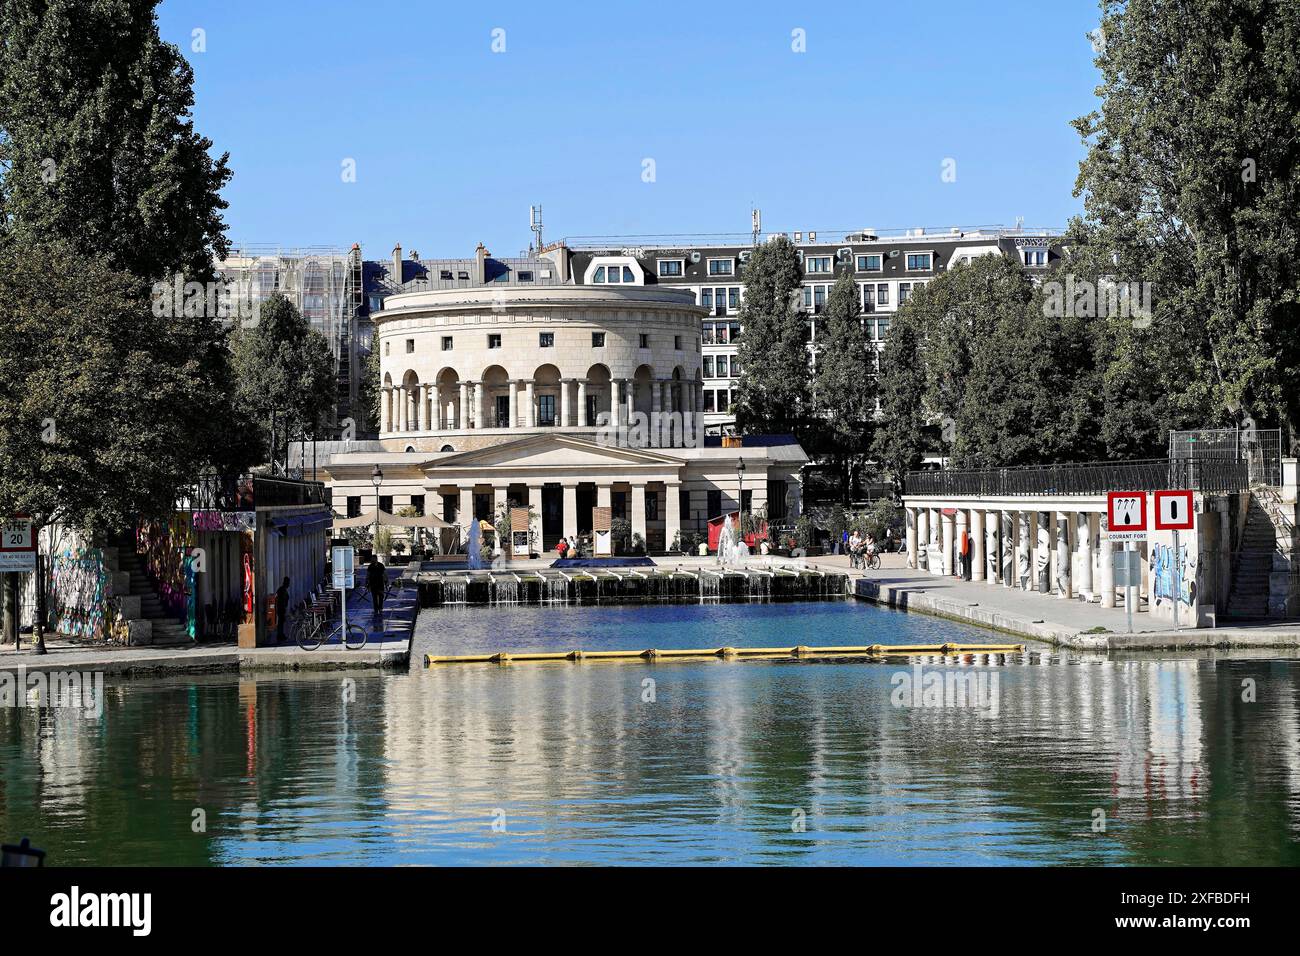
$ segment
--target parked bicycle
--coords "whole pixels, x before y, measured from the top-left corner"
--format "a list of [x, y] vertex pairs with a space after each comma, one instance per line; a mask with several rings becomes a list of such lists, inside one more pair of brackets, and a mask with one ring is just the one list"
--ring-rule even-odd
[[339, 642], [348, 649], [353, 650], [361, 649], [368, 641], [368, 632], [357, 624], [349, 622], [345, 630], [341, 621], [336, 623], [330, 621], [329, 616], [323, 612], [318, 612], [304, 606], [289, 618], [287, 629], [291, 631], [297, 644], [304, 650], [314, 650], [326, 643]]
[[865, 553], [863, 557], [863, 562], [866, 568], [872, 570], [879, 570], [881, 566], [881, 558], [879, 553], [873, 549]]

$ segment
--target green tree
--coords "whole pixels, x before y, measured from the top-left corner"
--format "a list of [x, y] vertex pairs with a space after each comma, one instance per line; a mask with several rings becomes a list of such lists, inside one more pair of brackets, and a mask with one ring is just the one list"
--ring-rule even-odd
[[[1222, 423], [1233, 409], [1245, 408], [1260, 425], [1280, 424], [1295, 436], [1300, 418], [1300, 124], [1300, 7], [1288, 0], [1102, 0], [1096, 63], [1101, 72], [1100, 108], [1073, 123], [1089, 148], [1075, 187], [1085, 200], [1085, 220], [1073, 230], [1104, 261], [1098, 270], [1151, 283], [1155, 303], [1151, 336], [1125, 336], [1142, 349], [1132, 360], [1144, 370], [1157, 400], [1154, 419], [1159, 425]], [[1107, 369], [1107, 386], [1124, 395], [1138, 386], [1126, 355], [1115, 352], [1118, 370]], [[1122, 434], [1127, 411], [1120, 410], [1105, 427]]]
[[[0, 242], [0, 461], [0, 515], [27, 511], [41, 525], [61, 522], [93, 534], [109, 535], [131, 525], [138, 516], [162, 516], [173, 510], [178, 490], [190, 485], [204, 465], [235, 468], [245, 464], [239, 442], [231, 440], [239, 428], [212, 429], [206, 418], [230, 384], [213, 375], [213, 367], [221, 368], [220, 345], [192, 337], [190, 328], [155, 314], [137, 278], [64, 244], [14, 246]], [[191, 437], [206, 433], [226, 443], [206, 446]]]
[[227, 251], [219, 190], [230, 177], [224, 160], [208, 155], [211, 144], [192, 129], [192, 73], [176, 48], [160, 40], [151, 2], [124, 0], [0, 0], [0, 273], [4, 281], [0, 314], [6, 340], [0, 384], [4, 397], [5, 506], [28, 509], [42, 520], [66, 520], [83, 530], [113, 532], [141, 515], [161, 516], [203, 465], [237, 469], [247, 463], [223, 329], [213, 316], [179, 313], [166, 298], [150, 303], [151, 284], [179, 272], [189, 281], [205, 282], [213, 275], [213, 256]]
[[925, 330], [922, 316], [906, 306], [894, 316], [880, 361], [878, 385], [880, 401], [880, 417], [873, 436], [873, 453], [882, 470], [898, 480], [905, 472], [919, 468], [927, 447], [926, 427], [931, 416], [926, 407], [927, 378], [924, 363]]
[[228, 249], [220, 190], [231, 177], [226, 154], [214, 160], [209, 152], [213, 144], [193, 129], [193, 72], [176, 47], [160, 40], [155, 14], [156, 0], [0, 0], [0, 229], [0, 233], [20, 244], [64, 238], [86, 256], [104, 257], [110, 266], [151, 282], [181, 272], [187, 281], [207, 282], [213, 275], [213, 253], [223, 257]]
[[876, 385], [874, 356], [863, 327], [859, 301], [859, 288], [851, 272], [842, 272], [832, 287], [818, 324], [816, 367], [813, 383], [815, 438], [810, 453], [831, 459], [844, 475], [844, 497], [847, 502], [851, 489], [851, 471], [865, 456], [869, 448], [869, 435], [875, 412]]
[[276, 293], [262, 303], [257, 324], [236, 332], [233, 347], [239, 405], [259, 424], [271, 462], [287, 461], [287, 443], [301, 434], [314, 434], [331, 406], [335, 387], [333, 360], [327, 339], [312, 328], [293, 303], [282, 295]]
[[744, 269], [746, 292], [739, 315], [744, 331], [738, 352], [744, 373], [740, 381], [736, 406], [737, 426], [743, 432], [755, 434], [793, 434], [802, 441], [807, 439], [814, 419], [810, 394], [811, 374], [805, 321], [797, 306], [802, 287], [802, 268], [792, 242], [783, 235], [755, 247]]
[[364, 357], [362, 376], [358, 386], [358, 406], [356, 423], [358, 435], [371, 435], [378, 434], [380, 426], [380, 356], [378, 331], [372, 334], [369, 350]]

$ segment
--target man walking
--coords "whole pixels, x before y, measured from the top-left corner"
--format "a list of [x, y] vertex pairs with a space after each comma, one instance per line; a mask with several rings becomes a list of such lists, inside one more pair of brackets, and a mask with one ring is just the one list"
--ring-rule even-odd
[[381, 623], [385, 591], [386, 585], [386, 566], [375, 556], [370, 563], [367, 573], [367, 586], [371, 594], [373, 609], [373, 622], [378, 627]]

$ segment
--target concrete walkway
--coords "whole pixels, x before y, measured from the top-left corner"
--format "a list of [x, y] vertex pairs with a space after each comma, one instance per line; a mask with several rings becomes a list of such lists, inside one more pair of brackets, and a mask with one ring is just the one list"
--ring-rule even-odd
[[376, 621], [370, 600], [358, 601], [349, 596], [348, 620], [365, 628], [370, 636], [365, 648], [350, 650], [338, 643], [326, 644], [311, 652], [292, 644], [242, 649], [232, 642], [193, 644], [175, 647], [135, 647], [77, 642], [54, 635], [46, 638], [47, 654], [38, 656], [32, 652], [31, 634], [22, 635], [21, 649], [16, 653], [12, 645], [0, 645], [0, 670], [16, 670], [20, 665], [29, 672], [72, 671], [95, 671], [110, 676], [129, 676], [265, 670], [314, 670], [403, 668], [409, 665], [411, 639], [419, 601], [414, 589], [395, 590], [388, 598], [380, 618]]
[[[905, 554], [884, 554], [880, 571], [851, 571], [856, 597], [902, 610], [917, 611], [981, 626], [1022, 637], [1079, 649], [1098, 650], [1156, 650], [1190, 648], [1300, 648], [1300, 621], [1194, 629], [1173, 630], [1168, 623], [1135, 609], [1132, 634], [1128, 633], [1127, 611], [1103, 608], [1098, 604], [959, 579], [906, 568]], [[832, 556], [809, 560], [826, 569], [848, 570], [848, 557]], [[1086, 633], [1099, 628], [1109, 633]]]

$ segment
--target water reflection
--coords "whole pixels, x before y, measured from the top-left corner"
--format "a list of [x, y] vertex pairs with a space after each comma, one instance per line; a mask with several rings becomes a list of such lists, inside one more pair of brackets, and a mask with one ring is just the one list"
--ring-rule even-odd
[[[918, 662], [998, 675], [996, 717], [974, 708], [894, 707], [891, 678], [907, 664], [769, 661], [559, 664], [443, 667], [398, 675], [352, 673], [244, 678], [217, 676], [108, 684], [103, 718], [90, 721], [73, 712], [21, 708], [0, 713], [0, 835], [29, 835], [59, 863], [925, 863], [1300, 863], [1300, 727], [1296, 706], [1300, 661], [1204, 653], [1168, 660], [1071, 655], [1038, 648], [1016, 655], [968, 654], [961, 662]], [[586, 608], [558, 617], [517, 610], [425, 613], [419, 624], [420, 645], [443, 653], [487, 647], [702, 646], [727, 643], [921, 642], [991, 640], [968, 628], [851, 603], [776, 609], [744, 607]], [[1242, 699], [1246, 680], [1255, 681], [1255, 701]], [[1105, 832], [1093, 832], [1097, 810], [1105, 813]]]

